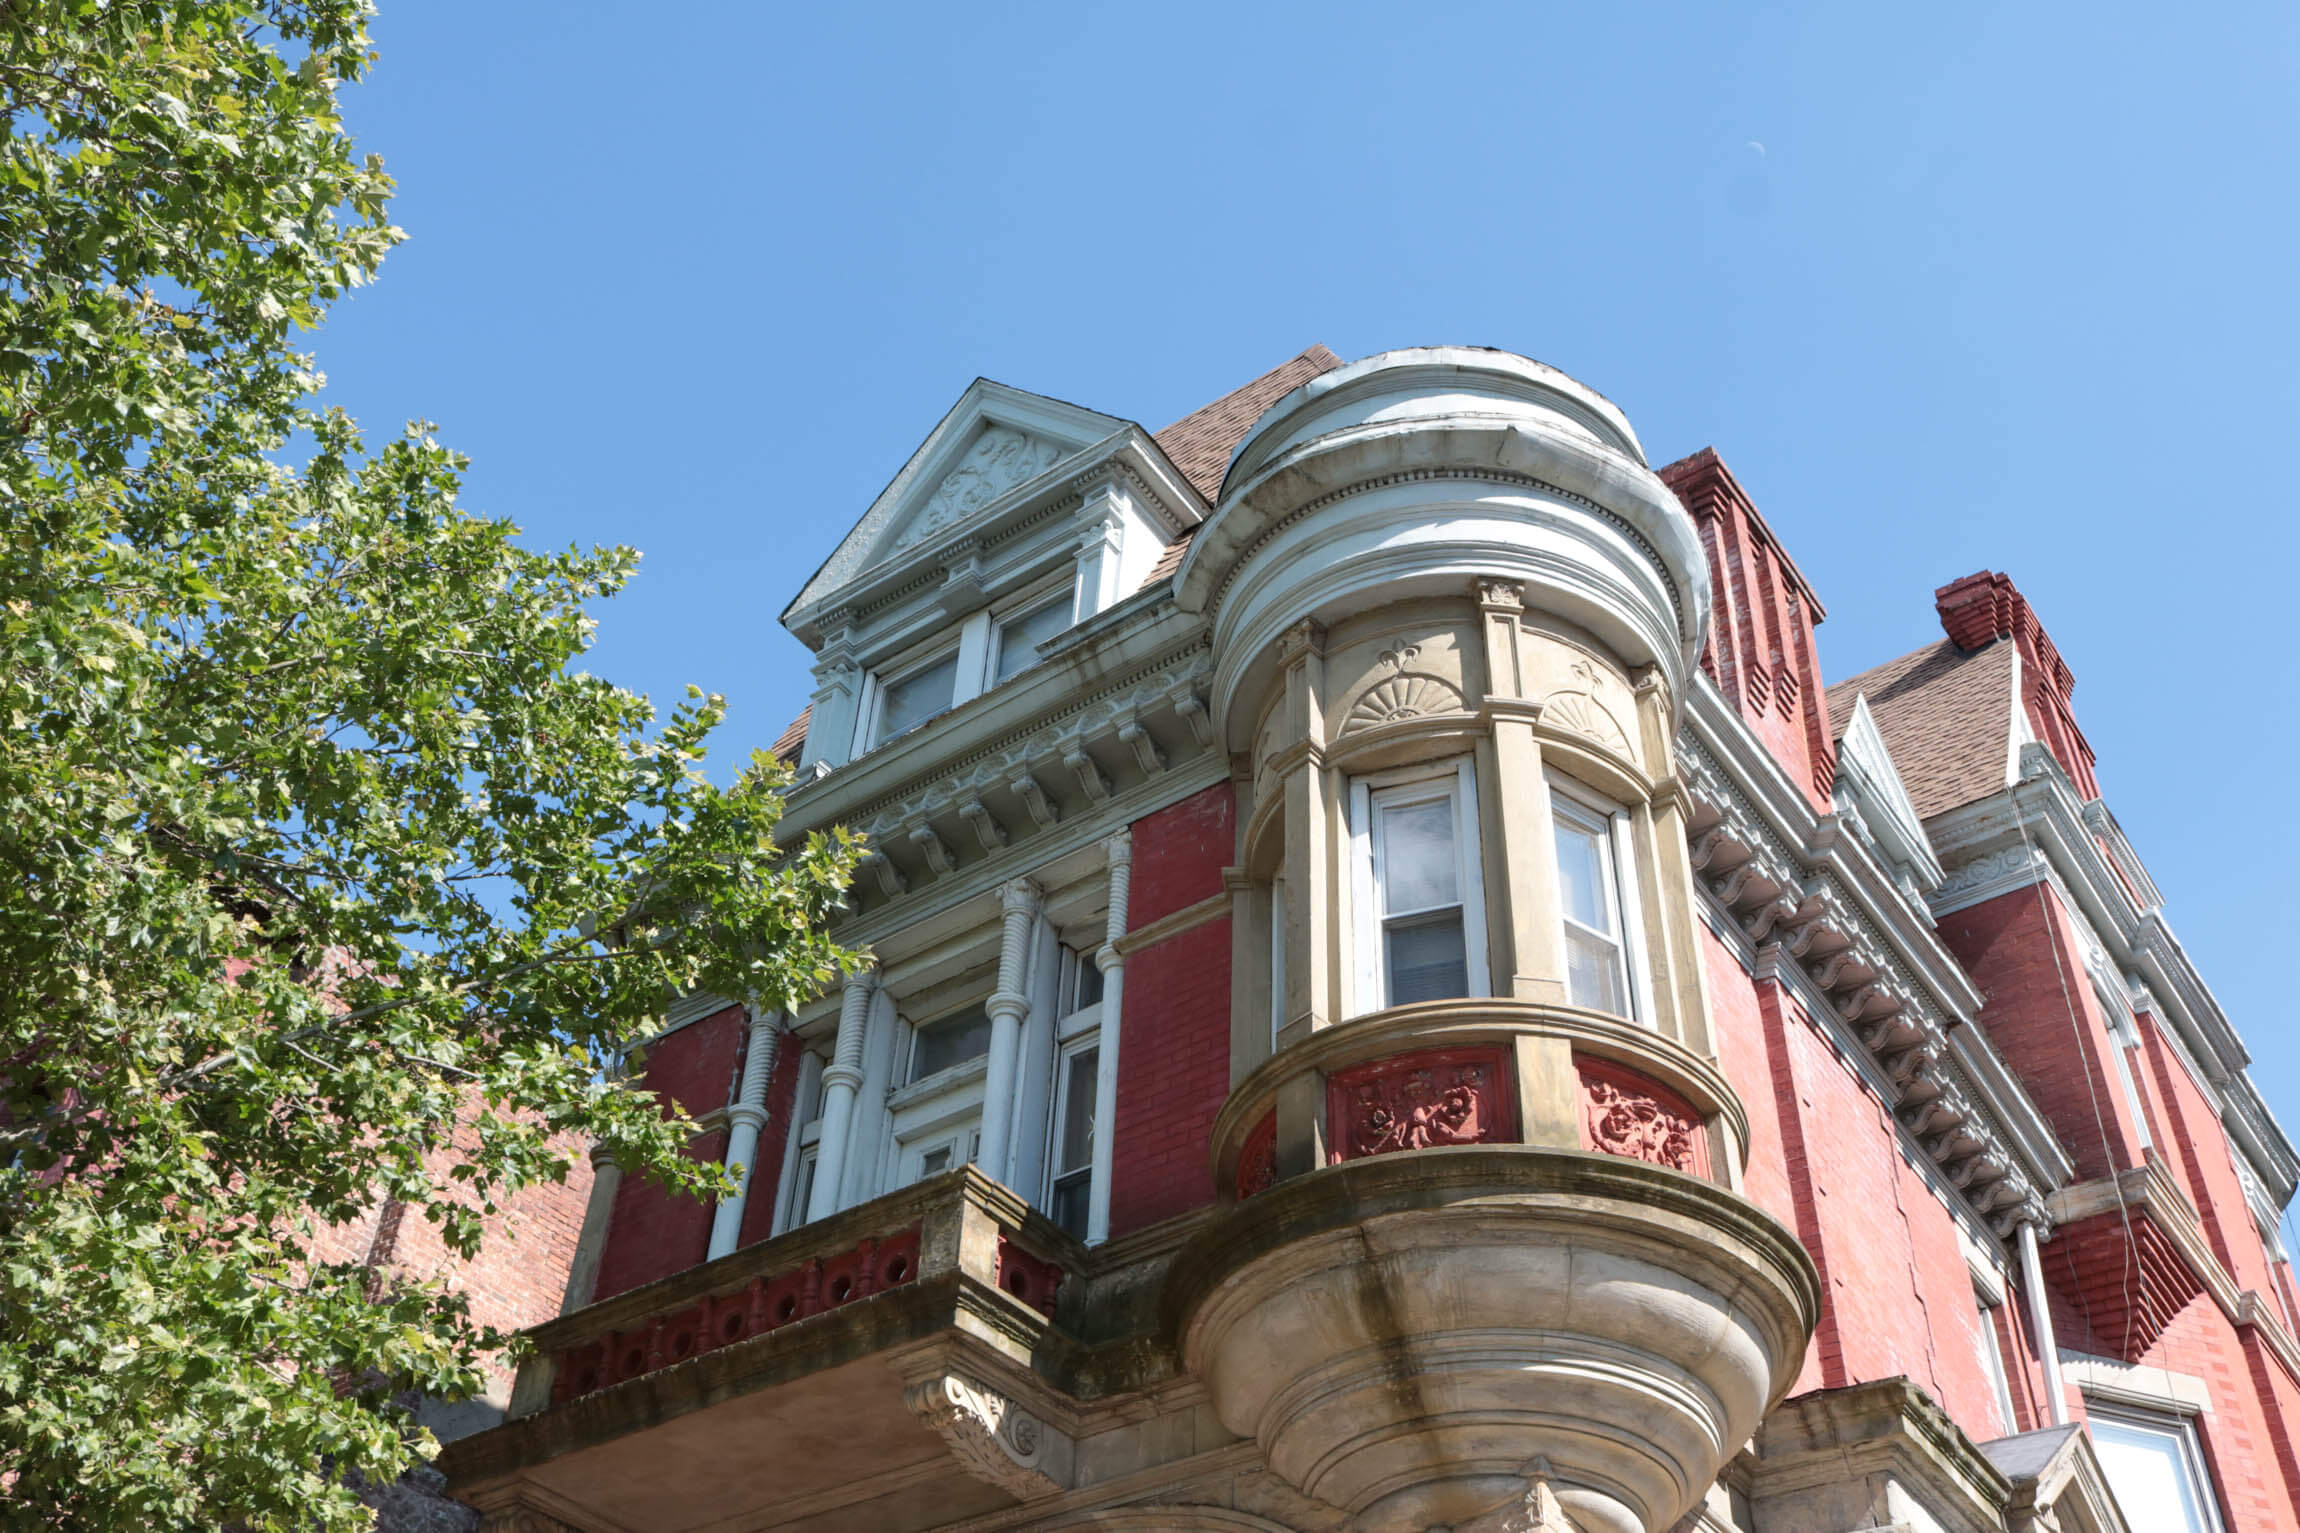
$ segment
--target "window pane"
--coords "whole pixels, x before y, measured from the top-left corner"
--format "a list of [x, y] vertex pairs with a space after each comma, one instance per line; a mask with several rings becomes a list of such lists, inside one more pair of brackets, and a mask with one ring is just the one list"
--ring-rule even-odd
[[2214, 1524], [2207, 1521], [2179, 1432], [2108, 1420], [2092, 1415], [2090, 1427], [2104, 1472], [2131, 1528], [2164, 1531], [2168, 1533], [2209, 1533]]
[[1623, 991], [1619, 950], [1602, 938], [1569, 925], [1565, 929], [1567, 950], [1569, 999], [1573, 1004], [1622, 1016], [1629, 1014]]
[[920, 1179], [938, 1174], [950, 1168], [952, 1149], [948, 1144], [928, 1151], [922, 1156], [919, 1175]]
[[1049, 1215], [1058, 1226], [1075, 1238], [1084, 1240], [1088, 1221], [1091, 1182], [1090, 1173], [1080, 1172], [1057, 1180], [1054, 1188]]
[[1435, 919], [1392, 925], [1385, 931], [1389, 977], [1389, 1005], [1402, 1005], [1424, 1000], [1461, 997], [1467, 994], [1466, 952], [1462, 920], [1458, 912]]
[[817, 1152], [809, 1149], [801, 1159], [794, 1191], [793, 1204], [788, 1223], [794, 1227], [807, 1221], [817, 1165]]
[[987, 1053], [990, 1045], [991, 1023], [982, 1008], [976, 1007], [920, 1030], [916, 1040], [911, 1080], [919, 1080]]
[[1605, 848], [1602, 834], [1570, 821], [1561, 803], [1554, 821], [1561, 896], [1566, 917], [1602, 934], [1613, 935], [1614, 929], [1607, 897]]
[[1459, 869], [1455, 850], [1453, 805], [1451, 797], [1381, 809], [1380, 869], [1384, 913], [1397, 914], [1459, 903]]
[[1104, 991], [1104, 976], [1092, 951], [1077, 953], [1075, 960], [1077, 966], [1076, 993], [1072, 1011], [1081, 1010], [1101, 1002]]
[[878, 739], [883, 743], [931, 719], [952, 706], [957, 668], [956, 653], [885, 687], [882, 698]]
[[1038, 663], [1037, 645], [1071, 627], [1071, 602], [1062, 597], [1002, 623], [999, 632], [995, 680], [1001, 682]]
[[1063, 1175], [1091, 1166], [1098, 1049], [1089, 1047], [1077, 1050], [1067, 1056], [1063, 1066], [1065, 1078], [1062, 1086], [1064, 1109], [1056, 1156], [1056, 1172]]

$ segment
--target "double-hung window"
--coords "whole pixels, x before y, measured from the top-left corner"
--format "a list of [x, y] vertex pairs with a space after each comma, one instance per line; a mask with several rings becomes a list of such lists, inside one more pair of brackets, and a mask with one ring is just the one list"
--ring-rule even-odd
[[2130, 1527], [2164, 1533], [2222, 1533], [2223, 1526], [2192, 1424], [2181, 1417], [2110, 1409], [2087, 1399], [2088, 1424], [2103, 1471]]
[[1480, 875], [1474, 778], [1468, 757], [1441, 773], [1400, 780], [1388, 774], [1353, 782], [1351, 819], [1357, 894], [1357, 1010], [1363, 1012], [1422, 1001], [1487, 994], [1484, 909]]
[[1090, 1207], [1099, 1053], [1099, 1020], [1105, 977], [1091, 953], [1064, 950], [1058, 988], [1057, 1052], [1045, 1205], [1049, 1218], [1079, 1240], [1085, 1237]]
[[869, 737], [873, 746], [881, 745], [931, 720], [953, 706], [959, 662], [957, 653], [953, 651], [880, 683], [874, 725]]
[[1575, 1005], [1628, 1018], [1641, 1016], [1636, 962], [1637, 908], [1633, 883], [1628, 816], [1554, 776], [1549, 781], [1568, 1000]]

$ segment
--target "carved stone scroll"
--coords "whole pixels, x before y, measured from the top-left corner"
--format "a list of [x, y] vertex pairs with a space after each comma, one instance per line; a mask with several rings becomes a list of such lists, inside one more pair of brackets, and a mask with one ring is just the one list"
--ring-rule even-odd
[[1059, 1493], [1066, 1488], [1069, 1440], [995, 1390], [954, 1373], [944, 1373], [910, 1385], [903, 1398], [911, 1411], [940, 1434], [967, 1473], [1025, 1501]]

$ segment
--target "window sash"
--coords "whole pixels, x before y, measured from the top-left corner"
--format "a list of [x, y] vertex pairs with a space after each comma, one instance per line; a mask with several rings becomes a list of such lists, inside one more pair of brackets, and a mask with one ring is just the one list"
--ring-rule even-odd
[[[1549, 784], [1560, 929], [1567, 960], [1567, 980], [1569, 1003], [1642, 1022], [1650, 1016], [1639, 955], [1643, 948], [1629, 816], [1616, 805], [1593, 803], [1583, 790], [1552, 773]], [[1567, 895], [1567, 834], [1579, 835], [1593, 852], [1598, 917], [1606, 926], [1596, 927], [1572, 913]]]
[[[1489, 994], [1484, 903], [1473, 761], [1463, 756], [1447, 766], [1389, 780], [1362, 777], [1351, 784], [1351, 829], [1354, 870], [1355, 1015], [1398, 1004], [1391, 961], [1393, 933], [1443, 924], [1450, 915], [1460, 923], [1464, 996]], [[1393, 910], [1388, 906], [1387, 814], [1441, 801], [1450, 806], [1454, 885], [1454, 899]]]
[[1072, 627], [1071, 594], [1067, 592], [999, 619], [994, 627], [995, 639], [989, 666], [989, 684], [995, 686], [1040, 663], [1037, 646]]
[[2216, 1495], [2191, 1424], [2183, 1419], [2104, 1409], [2088, 1398], [2087, 1413], [2097, 1455], [2111, 1488], [2132, 1526], [2171, 1533], [2224, 1533]]
[[1095, 1136], [1094, 1113], [1099, 1061], [1099, 1033], [1066, 1043], [1057, 1055], [1054, 1110], [1050, 1115], [1047, 1188], [1043, 1206], [1051, 1219], [1075, 1237], [1083, 1240], [1092, 1172]]
[[905, 1083], [911, 1085], [956, 1068], [990, 1052], [991, 1024], [985, 1008], [979, 1003], [913, 1028], [910, 1066]]
[[[905, 671], [878, 679], [875, 715], [871, 736], [873, 747], [884, 744], [931, 721], [956, 704], [959, 654], [954, 648]], [[919, 712], [915, 698], [933, 699], [932, 705]], [[939, 689], [929, 684], [938, 674], [943, 678]]]

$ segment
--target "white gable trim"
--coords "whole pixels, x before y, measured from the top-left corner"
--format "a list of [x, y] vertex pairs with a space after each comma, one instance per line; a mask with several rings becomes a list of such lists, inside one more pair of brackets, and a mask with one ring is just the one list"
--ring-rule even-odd
[[921, 512], [988, 429], [1014, 433], [1052, 448], [1027, 476], [1002, 487], [999, 493], [935, 528], [940, 537], [987, 512], [1027, 484], [1059, 469], [1061, 461], [1129, 427], [1127, 421], [978, 377], [941, 419], [782, 615], [786, 624], [797, 628], [801, 614], [823, 606], [827, 600], [900, 552], [892, 546], [899, 528]]

